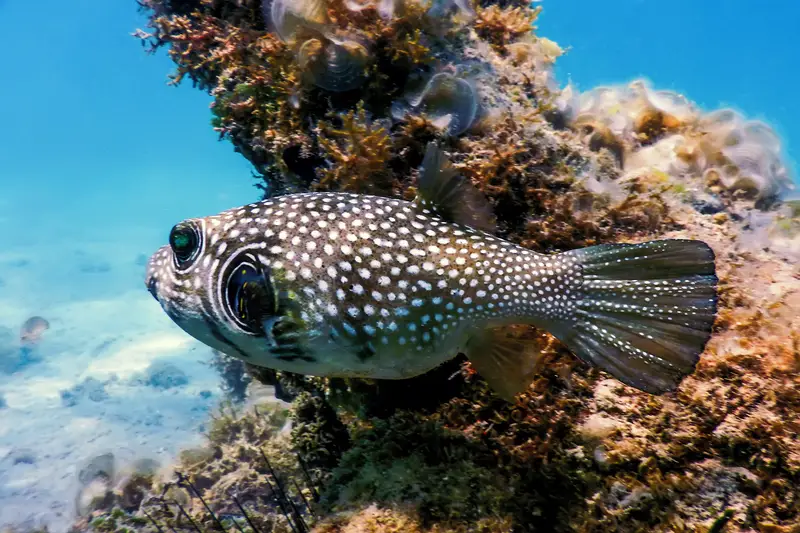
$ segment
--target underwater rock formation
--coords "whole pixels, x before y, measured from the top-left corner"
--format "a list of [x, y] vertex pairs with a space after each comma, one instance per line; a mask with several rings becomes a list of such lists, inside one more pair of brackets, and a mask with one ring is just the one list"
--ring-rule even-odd
[[158, 360], [149, 365], [140, 376], [136, 376], [133, 381], [139, 383], [158, 389], [164, 390], [183, 386], [189, 384], [189, 377], [184, 371], [174, 364], [164, 360]]
[[110, 397], [105, 388], [109, 381], [101, 381], [93, 377], [86, 377], [83, 381], [70, 388], [59, 391], [62, 404], [66, 407], [72, 407], [86, 399], [96, 402], [102, 402], [106, 400]]
[[158, 478], [138, 507], [100, 512], [77, 529], [101, 531], [201, 531], [212, 530], [353, 532], [358, 531], [581, 531], [740, 531], [787, 532], [800, 530], [800, 387], [800, 221], [797, 209], [781, 202], [792, 186], [778, 139], [769, 127], [728, 110], [703, 112], [682, 95], [653, 89], [643, 81], [579, 93], [570, 87], [559, 91], [551, 68], [562, 50], [530, 29], [540, 13], [521, 2], [401, 2], [210, 0], [143, 0], [151, 28], [137, 33], [152, 51], [165, 46], [177, 67], [172, 84], [187, 79], [214, 97], [212, 126], [255, 166], [265, 196], [310, 189], [347, 190], [412, 199], [426, 143], [437, 139], [461, 173], [488, 197], [497, 218], [500, 236], [541, 252], [566, 250], [604, 242], [633, 242], [658, 237], [703, 239], [719, 257], [720, 310], [713, 337], [696, 370], [673, 394], [650, 397], [584, 366], [550, 335], [528, 330], [546, 356], [538, 379], [512, 405], [496, 397], [461, 358], [414, 380], [393, 383], [304, 377], [264, 370], [253, 374], [295, 402], [290, 413], [273, 406], [246, 412], [223, 411], [210, 424], [206, 449], [184, 451], [172, 478]]

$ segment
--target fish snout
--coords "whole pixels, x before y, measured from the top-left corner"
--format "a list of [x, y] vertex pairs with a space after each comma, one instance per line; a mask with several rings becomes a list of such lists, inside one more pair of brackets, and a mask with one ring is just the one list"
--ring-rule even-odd
[[152, 255], [147, 264], [144, 282], [147, 289], [157, 302], [159, 301], [158, 290], [159, 277], [163, 276], [163, 270], [169, 267], [169, 254], [170, 250], [169, 246], [162, 246], [157, 252]]
[[151, 276], [146, 282], [147, 289], [156, 301], [158, 301], [157, 286], [157, 282], [156, 278]]

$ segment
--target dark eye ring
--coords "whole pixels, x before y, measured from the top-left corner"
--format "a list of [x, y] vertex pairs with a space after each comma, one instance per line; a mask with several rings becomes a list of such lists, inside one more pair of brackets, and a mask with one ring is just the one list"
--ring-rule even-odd
[[275, 316], [278, 310], [278, 302], [269, 268], [261, 266], [250, 254], [229, 272], [225, 286], [225, 303], [230, 315], [243, 330], [253, 334], [263, 333], [263, 320], [268, 317]]
[[179, 267], [184, 268], [191, 265], [194, 260], [199, 254], [201, 242], [201, 237], [199, 232], [194, 224], [186, 223], [180, 223], [172, 228], [169, 238], [169, 243]]

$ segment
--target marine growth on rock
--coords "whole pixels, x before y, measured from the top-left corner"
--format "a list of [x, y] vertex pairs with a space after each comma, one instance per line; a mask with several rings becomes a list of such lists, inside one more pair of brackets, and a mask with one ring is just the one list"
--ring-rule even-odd
[[513, 404], [496, 397], [463, 358], [407, 382], [325, 379], [262, 371], [253, 375], [295, 402], [290, 413], [279, 407], [225, 411], [211, 423], [207, 448], [186, 451], [169, 476], [156, 480], [138, 508], [99, 511], [79, 529], [102, 531], [201, 531], [212, 530], [352, 532], [363, 531], [790, 532], [800, 529], [800, 413], [800, 221], [794, 204], [782, 202], [794, 187], [779, 139], [770, 127], [731, 110], [703, 111], [682, 95], [656, 89], [643, 80], [581, 92], [556, 84], [551, 67], [563, 50], [532, 27], [540, 12], [521, 2], [278, 0], [142, 0], [150, 27], [136, 34], [151, 51], [165, 48], [177, 67], [170, 83], [190, 82], [213, 96], [211, 126], [253, 165], [264, 196], [307, 190], [344, 190], [413, 199], [426, 144], [437, 140], [457, 170], [490, 200], [501, 236], [539, 252], [562, 251], [605, 242], [637, 242], [657, 237], [703, 239], [717, 252], [720, 281], [720, 309], [713, 336], [694, 373], [673, 394], [650, 397], [580, 364], [552, 336], [530, 329], [518, 333], [536, 340], [545, 356], [538, 378]]

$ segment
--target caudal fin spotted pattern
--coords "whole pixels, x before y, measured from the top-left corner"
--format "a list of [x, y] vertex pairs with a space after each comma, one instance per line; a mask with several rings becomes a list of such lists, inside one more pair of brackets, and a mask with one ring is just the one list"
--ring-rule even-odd
[[658, 394], [674, 389], [684, 376], [692, 372], [710, 336], [717, 309], [717, 280], [714, 253], [706, 243], [694, 240], [661, 240], [638, 244], [617, 244], [601, 245], [569, 252], [581, 264], [583, 278], [580, 292], [575, 301], [575, 321], [563, 331], [553, 331], [579, 358], [598, 366], [625, 383], [650, 393]]

